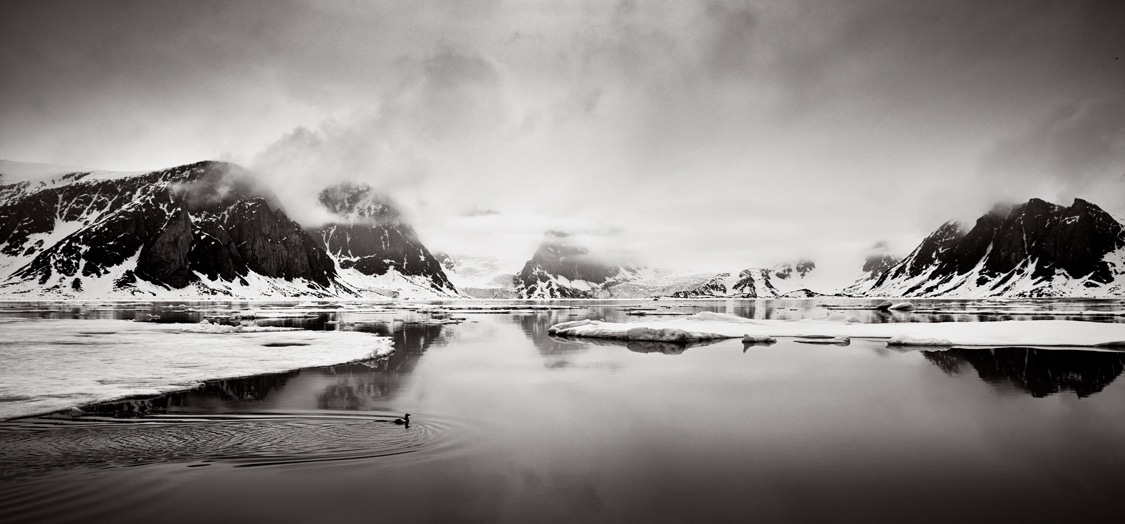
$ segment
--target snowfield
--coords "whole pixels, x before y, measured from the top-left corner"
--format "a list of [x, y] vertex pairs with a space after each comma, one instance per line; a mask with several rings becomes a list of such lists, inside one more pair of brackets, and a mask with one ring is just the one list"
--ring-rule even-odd
[[76, 406], [140, 395], [152, 395], [195, 387], [204, 381], [286, 371], [302, 368], [331, 365], [386, 356], [394, 351], [390, 339], [359, 332], [335, 331], [279, 330], [275, 328], [235, 328], [210, 324], [159, 324], [121, 320], [32, 320], [0, 319], [0, 407], [0, 420], [53, 412]]
[[727, 314], [705, 312], [685, 317], [657, 319], [623, 323], [583, 320], [556, 324], [549, 329], [549, 334], [562, 336], [673, 342], [690, 342], [726, 338], [791, 337], [839, 337], [888, 339], [888, 344], [906, 346], [957, 346], [996, 347], [1015, 346], [1118, 347], [1125, 344], [1125, 324], [1118, 324], [1062, 320], [979, 322], [907, 323], [864, 324], [825, 320], [753, 320]]

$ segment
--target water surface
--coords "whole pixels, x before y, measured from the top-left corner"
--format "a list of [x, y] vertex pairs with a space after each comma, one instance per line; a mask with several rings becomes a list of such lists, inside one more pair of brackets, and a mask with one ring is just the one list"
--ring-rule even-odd
[[[453, 312], [468, 319], [457, 326], [405, 320], [350, 322], [346, 313], [329, 312], [299, 319], [267, 320], [313, 329], [366, 329], [394, 337], [398, 351], [386, 361], [311, 369], [211, 383], [200, 389], [157, 398], [90, 406], [97, 416], [32, 418], [0, 423], [0, 522], [373, 521], [377, 520], [514, 522], [597, 521], [1111, 521], [1119, 521], [1119, 494], [1125, 486], [1125, 394], [1123, 353], [1029, 349], [898, 351], [871, 340], [856, 340], [847, 346], [808, 346], [784, 339], [769, 346], [746, 346], [735, 340], [694, 347], [555, 339], [545, 333], [554, 322], [590, 317], [629, 321], [641, 312], [714, 310], [755, 318], [805, 318], [834, 313], [821, 301], [676, 302], [584, 303], [576, 309], [530, 311], [492, 302], [475, 311]], [[929, 314], [842, 310], [864, 321], [980, 321], [1042, 317], [1121, 322], [1120, 303], [1086, 302], [995, 304], [943, 301]], [[168, 304], [144, 305], [13, 314], [159, 316], [158, 321], [199, 321], [191, 311], [170, 319]], [[407, 411], [413, 415], [409, 428], [390, 422]]]

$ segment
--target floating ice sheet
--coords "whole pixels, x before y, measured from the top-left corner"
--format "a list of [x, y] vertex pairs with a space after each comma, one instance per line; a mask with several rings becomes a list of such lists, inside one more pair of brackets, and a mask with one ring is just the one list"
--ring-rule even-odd
[[642, 320], [634, 322], [618, 323], [589, 320], [561, 323], [550, 328], [550, 333], [564, 336], [640, 340], [702, 340], [720, 338], [763, 337], [803, 337], [814, 336], [916, 340], [940, 340], [943, 345], [998, 347], [1007, 346], [1044, 346], [1115, 347], [1125, 341], [1125, 324], [1061, 320], [1023, 321], [866, 324], [819, 320], [753, 320], [727, 314], [705, 312], [681, 318]]
[[388, 355], [393, 351], [391, 339], [358, 332], [289, 330], [283, 331], [240, 329], [211, 325], [158, 324], [113, 320], [15, 320], [0, 323], [0, 420], [51, 412], [74, 406], [138, 395], [147, 395], [194, 387], [202, 381], [284, 371], [306, 367], [330, 365]]

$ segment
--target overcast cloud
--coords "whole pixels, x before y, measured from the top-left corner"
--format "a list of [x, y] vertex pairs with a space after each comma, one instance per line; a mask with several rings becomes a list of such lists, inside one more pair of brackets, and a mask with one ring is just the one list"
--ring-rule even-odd
[[998, 201], [1017, 202], [1035, 196], [1062, 203], [1081, 196], [1125, 217], [1125, 2], [1036, 1], [486, 2], [391, 2], [8, 1], [0, 4], [0, 158], [114, 169], [152, 169], [207, 159], [234, 160], [270, 180], [294, 218], [317, 221], [311, 196], [329, 181], [363, 180], [395, 197], [431, 249], [508, 258], [518, 268], [545, 229], [567, 229], [655, 265], [718, 269], [767, 265], [809, 256], [826, 270], [855, 275], [873, 243], [885, 240], [901, 256], [946, 219], [974, 219]]

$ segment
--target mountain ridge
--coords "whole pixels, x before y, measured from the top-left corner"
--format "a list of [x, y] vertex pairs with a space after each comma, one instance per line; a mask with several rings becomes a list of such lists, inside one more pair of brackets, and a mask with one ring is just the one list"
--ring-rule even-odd
[[[410, 280], [426, 271], [407, 274], [395, 289], [396, 265], [347, 272], [339, 258], [329, 254], [323, 238], [319, 241], [284, 213], [275, 196], [237, 165], [213, 161], [204, 161], [151, 172], [119, 172], [87, 171], [20, 180], [5, 176], [11, 183], [0, 186], [0, 294], [9, 296], [73, 298], [87, 296], [110, 297], [154, 296], [175, 297], [361, 296], [375, 291], [387, 296], [406, 291], [437, 296], [459, 296], [439, 268], [420, 282]], [[390, 288], [370, 284], [389, 274]], [[402, 225], [401, 237], [417, 240], [408, 226]]]
[[1062, 206], [1034, 198], [1007, 211], [995, 209], [981, 216], [970, 230], [957, 221], [947, 222], [925, 238], [909, 255], [877, 277], [862, 294], [866, 296], [896, 296], [911, 297], [944, 296], [979, 297], [1120, 296], [1125, 293], [1125, 226], [1096, 205], [1079, 198], [1069, 206]]

